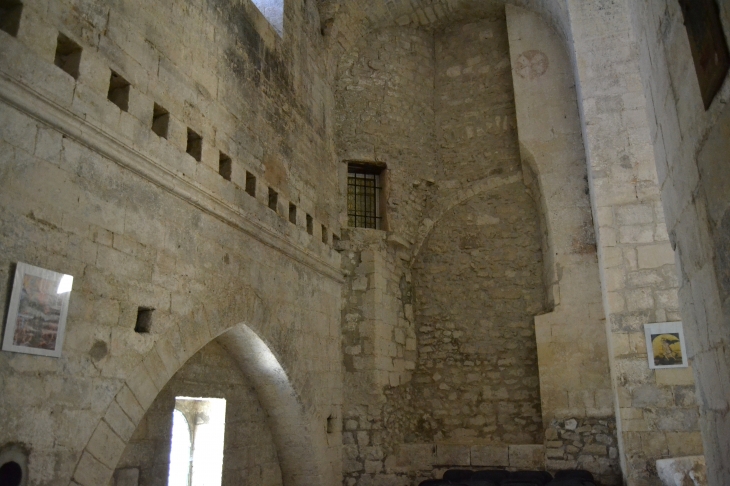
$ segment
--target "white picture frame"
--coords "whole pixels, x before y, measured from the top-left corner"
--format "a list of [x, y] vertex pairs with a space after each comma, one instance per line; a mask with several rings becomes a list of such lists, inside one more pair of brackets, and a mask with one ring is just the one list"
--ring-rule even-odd
[[73, 283], [73, 276], [55, 272], [24, 263], [18, 262], [16, 269], [1, 351], [6, 351], [53, 357], [60, 357], [64, 338], [70, 297]]
[[650, 369], [658, 369], [679, 368], [688, 367], [688, 362], [685, 337], [684, 336], [682, 322], [667, 322], [663, 323], [645, 324], [644, 326], [648, 358]]

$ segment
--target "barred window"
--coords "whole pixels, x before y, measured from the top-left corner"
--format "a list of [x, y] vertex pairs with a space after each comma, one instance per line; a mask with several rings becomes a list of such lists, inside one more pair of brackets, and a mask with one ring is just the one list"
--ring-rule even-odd
[[383, 167], [370, 164], [363, 164], [349, 163], [348, 168], [348, 226], [358, 228], [383, 229], [381, 201], [382, 193], [382, 179]]

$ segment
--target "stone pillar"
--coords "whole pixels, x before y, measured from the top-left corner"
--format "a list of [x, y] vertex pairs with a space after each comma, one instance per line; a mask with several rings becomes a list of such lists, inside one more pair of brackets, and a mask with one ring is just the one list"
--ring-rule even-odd
[[648, 366], [643, 326], [648, 323], [680, 320], [677, 275], [659, 196], [659, 188], [639, 66], [638, 51], [632, 33], [627, 0], [609, 2], [604, 0], [568, 0], [574, 50], [574, 62], [587, 156], [591, 200], [595, 222], [614, 393], [616, 401], [622, 467], [628, 485], [655, 484], [654, 462], [659, 458], [669, 456], [670, 444], [691, 442], [698, 450], [698, 410], [694, 400], [694, 383], [690, 369], [651, 371]]
[[545, 272], [553, 311], [535, 318], [542, 412], [546, 435], [546, 464], [549, 469], [581, 468], [590, 470], [604, 484], [620, 484], [620, 472], [615, 431], [614, 400], [611, 385], [599, 272], [590, 202], [586, 189], [585, 152], [570, 55], [558, 34], [537, 14], [508, 4], [507, 17], [520, 144], [524, 166], [531, 167], [540, 189], [533, 192], [541, 195], [545, 240], [543, 252], [546, 256]]

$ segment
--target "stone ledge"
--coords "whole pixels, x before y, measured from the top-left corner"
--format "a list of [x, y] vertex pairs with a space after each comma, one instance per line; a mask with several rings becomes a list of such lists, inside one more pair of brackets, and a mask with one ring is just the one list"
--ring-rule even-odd
[[319, 273], [340, 283], [345, 282], [340, 269], [339, 254], [331, 248], [326, 255], [316, 254], [301, 247], [266, 226], [251, 218], [238, 208], [226, 202], [198, 183], [183, 178], [143, 154], [130, 148], [102, 129], [93, 125], [46, 98], [41, 94], [3, 73], [0, 77], [0, 100], [31, 117], [59, 131], [65, 135], [145, 179], [164, 190], [274, 249]]
[[436, 468], [451, 467], [502, 468], [545, 470], [545, 448], [543, 444], [511, 445], [479, 445], [423, 443], [421, 444], [404, 444], [400, 446], [397, 462], [397, 467], [414, 466], [421, 470], [428, 470]]

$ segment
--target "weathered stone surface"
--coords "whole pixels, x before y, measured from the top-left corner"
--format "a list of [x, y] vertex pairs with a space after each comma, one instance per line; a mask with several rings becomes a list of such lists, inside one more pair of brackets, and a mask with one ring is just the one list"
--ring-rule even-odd
[[129, 441], [115, 471], [117, 486], [122, 486], [119, 481], [128, 480], [135, 471], [140, 478], [139, 486], [149, 486], [167, 483], [170, 454], [170, 439], [172, 427], [172, 417], [176, 397], [224, 398], [226, 402], [226, 428], [224, 440], [224, 461], [222, 477], [222, 484], [263, 485], [275, 486], [283, 484], [276, 448], [262, 407], [255, 390], [242, 374], [238, 365], [219, 344], [212, 342], [202, 349], [182, 367], [165, 386], [150, 407]]
[[139, 476], [140, 472], [138, 468], [125, 468], [123, 469], [117, 469], [114, 474], [113, 481], [113, 486], [139, 486]]
[[474, 466], [499, 467], [506, 467], [510, 465], [509, 460], [509, 446], [472, 446], [471, 451], [471, 465]]
[[527, 470], [543, 470], [545, 467], [545, 447], [541, 445], [509, 445], [509, 464], [512, 468]]
[[444, 466], [469, 466], [471, 461], [470, 460], [471, 447], [460, 445], [436, 444], [435, 465]]
[[[154, 413], [179, 367], [219, 335], [242, 321], [259, 333], [284, 367], [295, 401], [304, 412], [321, 481], [306, 477], [307, 464], [286, 444], [275, 456], [263, 445], [260, 457], [232, 449], [225, 482], [245, 484], [251, 477], [263, 484], [339, 484], [343, 467], [346, 485], [408, 485], [444, 471], [428, 463], [435, 443], [468, 448], [471, 463], [492, 449], [545, 442], [548, 467], [585, 467], [612, 481], [621, 462], [629, 486], [657, 483], [656, 458], [706, 453], [709, 484], [720, 485], [730, 476], [728, 322], [730, 286], [730, 171], [727, 167], [730, 84], [704, 109], [680, 2], [526, 1], [531, 13], [501, 2], [394, 0], [301, 2], [194, 0], [30, 0], [3, 4], [0, 43], [0, 294], [10, 296], [13, 266], [20, 261], [75, 275], [62, 359], [0, 353], [0, 394], [3, 398], [0, 445], [22, 443], [30, 449], [29, 478], [35, 484], [107, 485], [123, 448], [148, 435], [161, 444], [166, 431]], [[384, 163], [386, 233], [355, 231], [345, 236], [344, 160]], [[643, 324], [683, 319], [692, 368], [650, 371], [646, 365]], [[65, 71], [54, 63], [59, 33], [82, 47], [79, 68]], [[130, 82], [127, 104], [109, 94], [111, 70]], [[155, 308], [151, 332], [134, 332], [138, 307]], [[202, 367], [190, 391], [214, 386], [207, 374], [227, 367], [221, 362]], [[164, 482], [163, 459], [141, 476], [141, 482]], [[720, 22], [728, 39], [728, 8], [720, 2]], [[282, 417], [261, 402], [273, 425]], [[189, 129], [203, 137], [200, 143], [188, 141]], [[279, 466], [298, 462], [300, 470], [287, 472]]]
[[620, 485], [622, 481], [618, 453], [618, 441], [615, 419], [585, 418], [578, 420], [572, 418], [564, 421], [553, 420], [545, 434], [552, 439], [546, 443], [546, 467], [550, 470], [556, 471], [578, 467], [589, 471], [604, 485]]
[[705, 460], [703, 456], [689, 456], [658, 460], [656, 464], [658, 475], [664, 486], [704, 486], [708, 484], [707, 480]]

